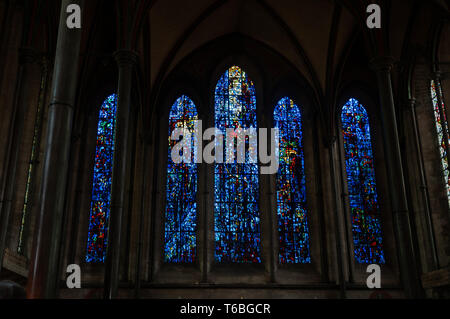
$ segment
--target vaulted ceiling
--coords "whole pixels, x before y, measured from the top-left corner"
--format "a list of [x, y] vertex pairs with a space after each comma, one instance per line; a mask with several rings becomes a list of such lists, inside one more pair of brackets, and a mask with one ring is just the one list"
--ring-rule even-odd
[[[363, 0], [198, 0], [192, 1], [170, 0], [96, 0], [85, 1], [85, 15], [83, 51], [90, 51], [95, 40], [101, 42], [105, 37], [104, 28], [117, 35], [117, 46], [122, 46], [123, 39], [129, 40], [137, 38], [144, 28], [149, 28], [151, 59], [151, 79], [153, 84], [164, 63], [169, 64], [163, 72], [168, 72], [175, 67], [177, 63], [196, 49], [212, 40], [224, 35], [237, 32], [260, 41], [273, 49], [286, 58], [302, 72], [306, 78], [325, 92], [327, 73], [333, 73], [348, 53], [355, 35], [359, 33], [367, 33], [368, 50], [374, 50], [373, 46], [385, 46], [384, 53], [399, 59], [407, 43], [414, 42], [425, 44], [437, 11], [443, 20], [449, 18], [450, 0], [417, 1], [413, 0]], [[48, 38], [49, 46], [54, 47], [59, 16], [57, 5], [59, 1], [8, 1], [13, 2], [23, 2], [30, 12], [27, 20], [28, 34], [27, 39], [34, 37], [42, 40]], [[383, 28], [379, 31], [369, 31], [363, 27], [367, 16], [366, 8], [369, 3], [378, 3], [382, 6]], [[46, 19], [47, 29], [37, 27], [36, 19]], [[42, 37], [42, 32], [47, 33], [47, 37]], [[113, 15], [108, 18], [105, 14]]]
[[[148, 18], [151, 31], [151, 79], [153, 84], [165, 61], [169, 65], [164, 72], [168, 73], [186, 56], [209, 41], [224, 35], [237, 32], [262, 42], [282, 55], [298, 68], [317, 90], [326, 91], [327, 76], [334, 74], [348, 54], [355, 36], [360, 32], [365, 33], [370, 31], [361, 29], [367, 15], [365, 1], [299, 0], [197, 0], [194, 5], [190, 2], [174, 0], [165, 1], [154, 1]], [[425, 8], [414, 1], [404, 0], [385, 1], [382, 31], [373, 31], [374, 45], [384, 46], [385, 53], [399, 59], [405, 46], [409, 41], [426, 42], [431, 24], [432, 10], [440, 8], [448, 14], [448, 4], [444, 1], [437, 1]], [[413, 18], [413, 22], [419, 25], [411, 25]], [[377, 43], [379, 40], [386, 44]]]
[[203, 0], [197, 1], [194, 8], [191, 3], [171, 0], [156, 2], [152, 8], [150, 16], [151, 36], [151, 46], [152, 84], [155, 80], [158, 71], [166, 58], [170, 56], [171, 60], [167, 72], [174, 68], [182, 59], [201, 46], [219, 37], [233, 33], [239, 33], [262, 42], [276, 51], [287, 59], [300, 70], [308, 80], [324, 90], [326, 83], [328, 57], [332, 54], [331, 65], [335, 68], [342, 57], [355, 29], [357, 22], [347, 10], [338, 10], [335, 2], [327, 0], [305, 1], [285, 0], [281, 1], [277, 0], [260, 1], [256, 0], [235, 0], [223, 1]]
[[[413, 49], [424, 54], [432, 51], [433, 38], [443, 21], [450, 21], [450, 0], [377, 0], [197, 0], [193, 1], [171, 0], [85, 0], [82, 50], [84, 74], [88, 78], [99, 62], [94, 57], [111, 55], [116, 49], [132, 49], [138, 51], [141, 60], [140, 65], [147, 84], [145, 90], [149, 91], [158, 86], [183, 59], [206, 44], [225, 35], [238, 33], [261, 42], [288, 60], [307, 80], [315, 92], [318, 101], [323, 102], [334, 99], [333, 94], [345, 71], [355, 50], [359, 50], [368, 59], [377, 55], [389, 55], [398, 61], [402, 59]], [[28, 24], [30, 34], [48, 44], [49, 49], [54, 51], [59, 14], [54, 1], [33, 1], [25, 2], [32, 19], [44, 19], [47, 30], [43, 27], [36, 29], [33, 20]], [[378, 3], [382, 8], [382, 29], [370, 30], [364, 25], [367, 17], [366, 8], [370, 3]]]

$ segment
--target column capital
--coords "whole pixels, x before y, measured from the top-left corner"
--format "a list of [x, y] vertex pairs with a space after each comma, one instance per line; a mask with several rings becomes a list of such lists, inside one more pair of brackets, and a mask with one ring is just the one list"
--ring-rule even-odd
[[375, 71], [383, 71], [387, 72], [391, 71], [392, 68], [394, 64], [394, 58], [387, 56], [380, 56], [374, 58], [370, 60], [370, 67]]
[[138, 59], [138, 56], [136, 52], [129, 50], [119, 50], [113, 53], [113, 55], [119, 67], [130, 65], [133, 66], [137, 63]]
[[38, 54], [36, 50], [32, 48], [28, 47], [21, 47], [18, 49], [19, 59], [19, 64], [23, 65], [24, 64], [31, 63], [29, 64], [36, 62], [38, 59]]

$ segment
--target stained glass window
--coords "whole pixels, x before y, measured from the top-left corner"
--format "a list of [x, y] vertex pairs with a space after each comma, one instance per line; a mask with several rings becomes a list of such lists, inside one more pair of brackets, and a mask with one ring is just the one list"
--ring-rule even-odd
[[[259, 198], [259, 169], [258, 164], [252, 163], [248, 160], [248, 152], [246, 152], [246, 163], [215, 163], [215, 205], [214, 209], [215, 231], [215, 261], [223, 263], [261, 263], [260, 243], [261, 239], [260, 233]], [[252, 81], [248, 78], [247, 73], [237, 66], [233, 66], [226, 71], [218, 81], [215, 91], [215, 126], [225, 134], [227, 128], [234, 129], [244, 129], [257, 128], [255, 87]], [[247, 148], [250, 141], [246, 141]]]
[[[448, 123], [446, 117], [446, 108], [443, 99], [442, 89], [439, 82], [436, 87], [436, 82], [432, 80], [431, 85], [431, 95], [434, 109], [435, 121], [438, 136], [439, 146], [441, 161], [443, 172], [443, 176], [446, 187], [448, 201], [450, 206], [450, 174], [448, 162], [447, 148], [446, 145], [445, 136], [450, 136], [449, 134]], [[439, 107], [439, 102], [438, 95], [440, 93], [441, 107]], [[448, 140], [447, 145], [450, 143]]]
[[297, 105], [290, 98], [286, 97], [278, 102], [274, 112], [274, 121], [275, 127], [279, 129], [280, 143], [278, 151], [279, 153], [279, 168], [276, 180], [278, 227], [279, 241], [279, 262], [282, 264], [293, 263], [311, 263], [309, 243], [310, 242], [308, 225], [306, 201], [306, 183], [303, 144], [302, 119], [300, 111]]
[[343, 138], [344, 142], [345, 158], [349, 198], [355, 259], [359, 263], [366, 264], [370, 264], [374, 263], [381, 264], [385, 263], [385, 259], [383, 247], [382, 233], [376, 186], [375, 174], [371, 140], [369, 120], [366, 109], [357, 100], [352, 98], [344, 105], [341, 115]]
[[[169, 146], [167, 171], [165, 225], [165, 262], [172, 263], [190, 263], [194, 262], [196, 255], [197, 206], [196, 198], [197, 192], [197, 165], [195, 162], [194, 134], [195, 122], [198, 118], [196, 108], [194, 102], [188, 97], [183, 95], [175, 101], [171, 109], [169, 117]], [[177, 128], [182, 129], [186, 129], [192, 134], [190, 144], [192, 152], [191, 163], [182, 162], [178, 164], [173, 161], [171, 155], [173, 146], [180, 141], [174, 141], [170, 139], [171, 133]]]
[[108, 229], [108, 222], [110, 213], [111, 195], [111, 186], [113, 163], [117, 100], [117, 95], [113, 94], [106, 99], [100, 108], [97, 132], [97, 137], [94, 168], [90, 214], [88, 238], [87, 247], [86, 262], [91, 263], [99, 263], [104, 262], [106, 256]]

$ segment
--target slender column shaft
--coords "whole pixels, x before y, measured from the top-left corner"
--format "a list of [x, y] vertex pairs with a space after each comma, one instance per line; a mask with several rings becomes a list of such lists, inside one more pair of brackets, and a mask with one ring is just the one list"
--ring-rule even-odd
[[66, 23], [66, 9], [69, 4], [77, 4], [82, 8], [83, 0], [62, 0], [58, 38], [57, 44], [50, 104], [48, 112], [48, 122], [40, 199], [28, 283], [27, 292], [28, 298], [55, 298], [57, 293], [59, 253], [67, 179], [68, 162], [70, 150], [70, 142], [77, 81], [78, 66], [81, 36], [81, 29], [68, 29]]
[[413, 243], [405, 185], [398, 132], [390, 72], [393, 64], [392, 58], [380, 57], [372, 60], [371, 65], [376, 73], [381, 104], [380, 109], [382, 129], [385, 149], [385, 156], [387, 167], [389, 191], [392, 207], [400, 270], [403, 284], [407, 297], [418, 297], [420, 292], [420, 285], [417, 271], [417, 267], [414, 256]]
[[144, 218], [145, 206], [145, 201], [147, 186], [147, 170], [148, 164], [147, 147], [145, 139], [141, 138], [141, 147], [142, 155], [141, 153], [142, 162], [141, 167], [143, 171], [142, 175], [143, 177], [142, 183], [141, 198], [141, 210], [139, 220], [139, 230], [137, 250], [137, 257], [135, 275], [135, 299], [140, 299], [141, 276], [142, 252], [144, 232], [145, 216]]
[[335, 221], [336, 225], [335, 230], [336, 252], [337, 269], [338, 281], [340, 289], [340, 299], [346, 299], [346, 283], [344, 265], [344, 257], [342, 245], [342, 225], [338, 210], [339, 204], [339, 195], [337, 189], [336, 171], [335, 166], [336, 160], [335, 156], [336, 148], [336, 138], [333, 138], [330, 142], [328, 146], [329, 156], [330, 169], [330, 173], [332, 181], [332, 187], [334, 204], [335, 216], [336, 220]]
[[425, 215], [427, 227], [431, 253], [432, 259], [432, 264], [433, 270], [439, 269], [439, 262], [436, 243], [435, 240], [435, 234], [431, 214], [431, 208], [429, 200], [429, 196], [425, 172], [425, 169], [423, 161], [422, 148], [419, 135], [420, 135], [417, 123], [417, 116], [415, 108], [416, 106], [416, 101], [417, 100], [413, 99], [408, 100], [411, 113], [412, 122], [417, 159], [420, 179], [420, 188], [422, 196], [423, 204]]
[[19, 162], [20, 148], [22, 141], [22, 135], [24, 127], [25, 118], [31, 98], [31, 88], [30, 81], [38, 68], [34, 64], [37, 60], [35, 51], [26, 47], [19, 50], [19, 63], [20, 63], [16, 88], [14, 103], [13, 123], [10, 130], [9, 145], [10, 145], [6, 164], [4, 168], [4, 180], [2, 184], [2, 196], [0, 200], [0, 271], [3, 263], [4, 251], [6, 244], [8, 228], [15, 191], [17, 167]]
[[129, 124], [131, 109], [131, 92], [133, 76], [133, 69], [137, 59], [136, 54], [131, 51], [119, 51], [114, 54], [119, 68], [118, 95], [118, 102], [116, 114], [116, 123], [115, 146], [113, 161], [113, 170], [111, 194], [111, 209], [109, 225], [108, 246], [105, 268], [105, 284], [104, 297], [107, 299], [112, 299], [117, 297], [119, 277], [121, 238], [124, 209], [124, 204], [126, 192], [127, 163]]

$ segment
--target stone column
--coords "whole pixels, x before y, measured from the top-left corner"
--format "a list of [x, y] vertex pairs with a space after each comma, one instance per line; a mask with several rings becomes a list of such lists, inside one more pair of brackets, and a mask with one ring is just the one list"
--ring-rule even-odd
[[109, 224], [108, 245], [105, 267], [105, 281], [104, 298], [109, 299], [117, 298], [117, 294], [120, 274], [119, 270], [120, 264], [120, 257], [122, 225], [126, 192], [127, 167], [129, 123], [131, 110], [131, 91], [133, 79], [133, 69], [137, 61], [137, 56], [134, 52], [127, 50], [115, 52], [115, 57], [118, 67], [119, 72], [118, 91], [118, 101], [116, 115], [115, 147], [113, 161], [113, 170], [111, 192], [111, 208]]
[[420, 284], [415, 257], [414, 256], [413, 241], [404, 179], [402, 162], [393, 93], [391, 79], [391, 71], [393, 64], [393, 59], [388, 57], [377, 57], [371, 61], [371, 67], [376, 72], [380, 100], [381, 104], [380, 109], [382, 130], [384, 142], [385, 156], [387, 170], [388, 184], [393, 213], [394, 230], [397, 244], [396, 248], [398, 256], [402, 282], [406, 295], [410, 298], [419, 297], [420, 291]]
[[416, 105], [416, 100], [413, 98], [408, 100], [408, 104], [411, 114], [413, 134], [414, 141], [419, 173], [420, 181], [420, 189], [422, 197], [424, 211], [426, 224], [427, 227], [430, 253], [432, 258], [432, 270], [440, 269], [437, 248], [435, 240], [435, 234], [432, 219], [431, 212], [431, 208], [429, 200], [429, 195], [423, 158], [422, 148], [420, 138], [420, 132], [418, 128], [417, 122]]
[[60, 18], [50, 104], [48, 112], [48, 124], [46, 138], [40, 199], [28, 281], [27, 294], [29, 298], [55, 298], [57, 293], [57, 284], [59, 280], [59, 252], [67, 178], [73, 115], [77, 82], [78, 65], [81, 39], [81, 29], [69, 29], [66, 25], [67, 14], [66, 9], [69, 4], [77, 4], [82, 6], [84, 0], [62, 0]]
[[333, 198], [335, 223], [334, 233], [335, 242], [337, 269], [337, 276], [336, 280], [339, 285], [340, 299], [346, 299], [347, 295], [346, 291], [347, 285], [345, 271], [345, 255], [343, 250], [342, 243], [346, 243], [342, 217], [339, 215], [339, 208], [341, 205], [340, 196], [338, 193], [338, 186], [336, 165], [337, 161], [337, 136], [332, 136], [327, 144], [330, 169], [330, 176], [331, 178]]
[[0, 202], [0, 271], [2, 268], [4, 252], [6, 245], [8, 228], [16, 186], [16, 176], [20, 153], [20, 148], [22, 141], [22, 135], [24, 128], [25, 117], [28, 111], [31, 98], [32, 89], [30, 82], [34, 74], [38, 70], [37, 55], [33, 49], [27, 48], [21, 48], [19, 51], [19, 66], [14, 103], [13, 123], [10, 131], [8, 154], [8, 159], [4, 167], [4, 179], [2, 185], [2, 190]]

